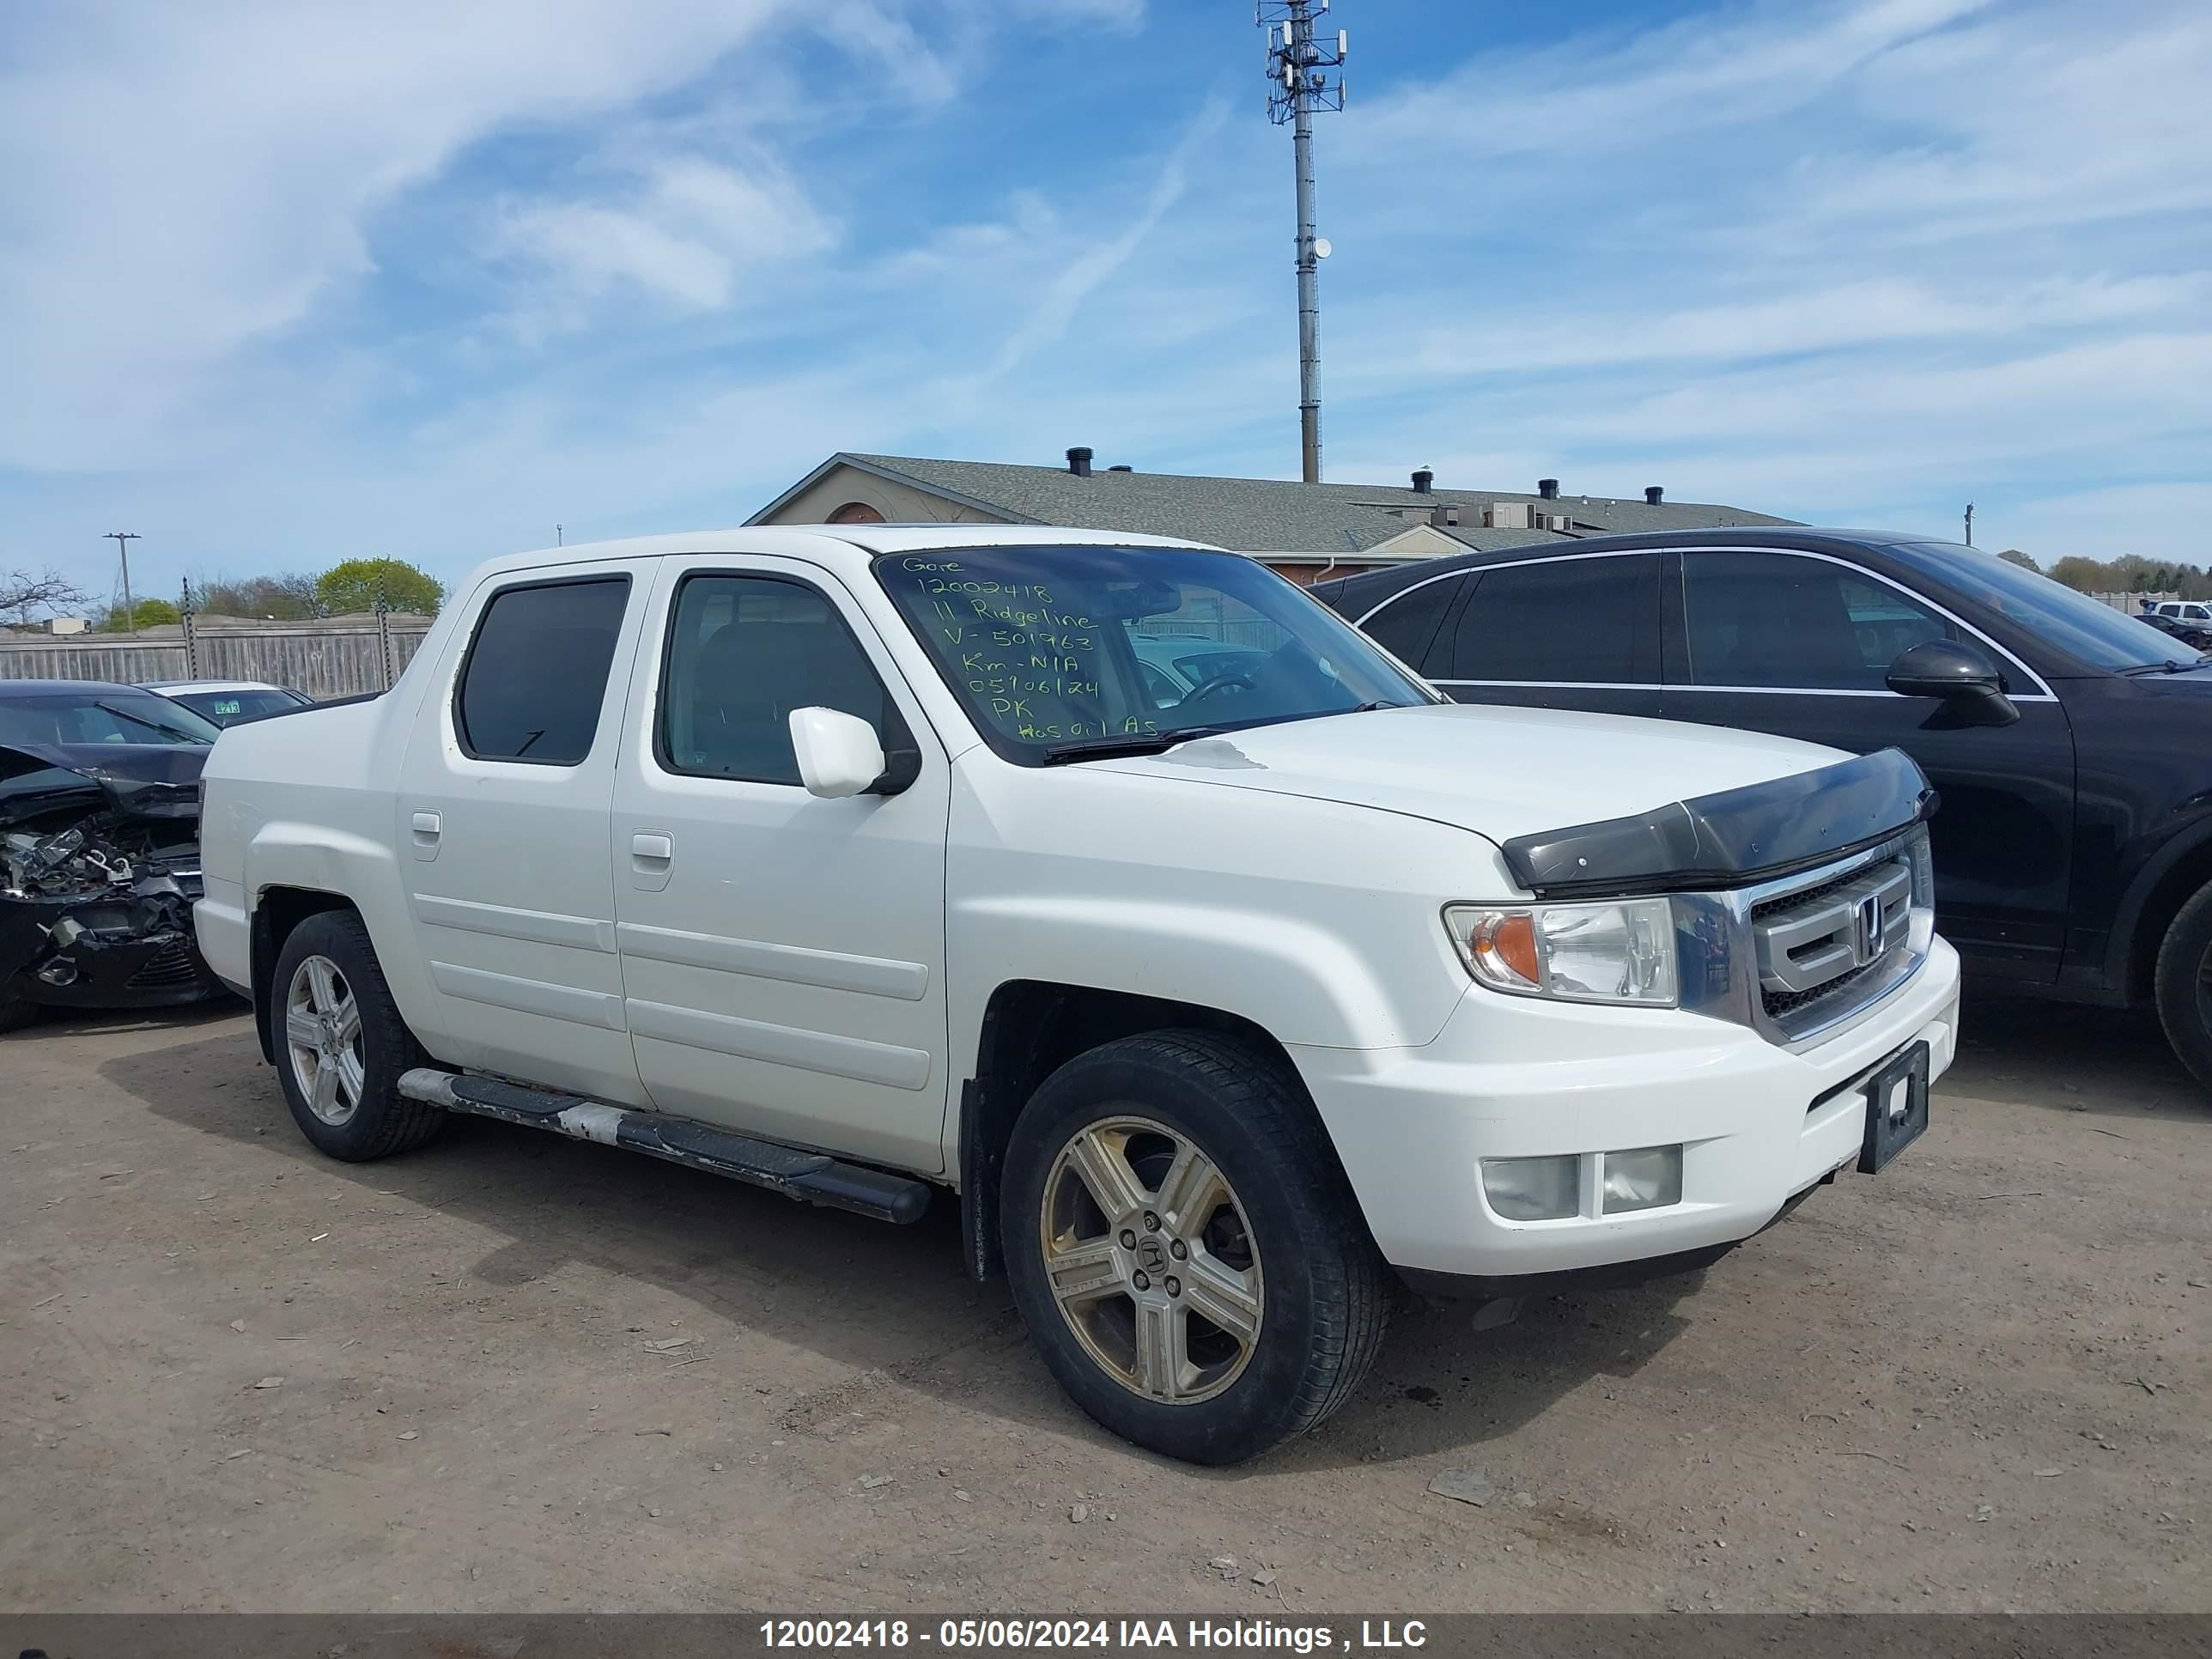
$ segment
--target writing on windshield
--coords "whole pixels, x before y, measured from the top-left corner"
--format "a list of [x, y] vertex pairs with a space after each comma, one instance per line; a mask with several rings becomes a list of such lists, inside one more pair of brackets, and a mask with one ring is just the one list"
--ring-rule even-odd
[[[1029, 742], [1109, 734], [1100, 659], [1103, 636], [1099, 623], [1081, 609], [1071, 609], [1056, 599], [1050, 581], [1007, 580], [974, 573], [962, 560], [948, 556], [908, 556], [896, 561], [893, 592], [902, 585], [927, 604], [923, 635], [950, 658], [964, 687], [1003, 733]], [[1118, 732], [1135, 735], [1157, 730], [1157, 721], [1133, 711], [1121, 714]]]
[[1240, 555], [1172, 549], [1061, 545], [984, 548], [884, 556], [875, 563], [877, 577], [990, 743], [1011, 757], [1033, 763], [1045, 750], [1075, 741], [1164, 737], [1349, 712], [1365, 706], [1424, 702], [1430, 697], [1346, 623], [1265, 567]]

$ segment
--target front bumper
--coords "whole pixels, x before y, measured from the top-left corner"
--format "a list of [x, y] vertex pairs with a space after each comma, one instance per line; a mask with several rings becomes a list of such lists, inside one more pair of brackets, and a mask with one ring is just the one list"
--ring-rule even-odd
[[196, 1002], [223, 993], [195, 947], [188, 906], [179, 899], [154, 899], [125, 894], [59, 899], [0, 897], [0, 991], [20, 1001], [58, 1007], [125, 1008], [162, 1006]]
[[[1369, 1051], [1293, 1047], [1291, 1054], [1311, 1093], [1384, 1258], [1417, 1279], [1424, 1273], [1484, 1280], [1597, 1268], [1718, 1250], [1759, 1231], [1794, 1198], [1856, 1158], [1865, 1128], [1865, 1097], [1854, 1086], [1911, 1042], [1929, 1043], [1931, 1080], [1949, 1067], [1957, 1048], [1959, 963], [1952, 946], [1937, 938], [1919, 969], [1841, 1035], [1793, 1053], [1742, 1025], [1677, 1011], [1614, 1009], [1508, 998], [1472, 987], [1437, 1040], [1422, 1047]], [[1492, 1212], [1482, 1193], [1483, 1158], [1594, 1153], [1675, 1144], [1684, 1146], [1681, 1201], [1664, 1207], [1608, 1216], [1589, 1212], [1560, 1220], [1510, 1222]]]

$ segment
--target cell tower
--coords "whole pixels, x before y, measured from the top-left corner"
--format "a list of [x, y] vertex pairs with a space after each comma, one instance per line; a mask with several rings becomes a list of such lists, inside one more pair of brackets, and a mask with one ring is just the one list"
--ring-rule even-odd
[[1292, 127], [1297, 194], [1297, 270], [1300, 359], [1300, 412], [1303, 477], [1310, 483], [1322, 481], [1317, 264], [1331, 252], [1330, 243], [1316, 234], [1311, 118], [1317, 110], [1342, 111], [1346, 95], [1341, 68], [1348, 53], [1348, 34], [1338, 30], [1333, 45], [1315, 38], [1315, 16], [1328, 10], [1329, 0], [1258, 0], [1255, 23], [1267, 31], [1266, 71], [1272, 86], [1267, 107], [1271, 121]]

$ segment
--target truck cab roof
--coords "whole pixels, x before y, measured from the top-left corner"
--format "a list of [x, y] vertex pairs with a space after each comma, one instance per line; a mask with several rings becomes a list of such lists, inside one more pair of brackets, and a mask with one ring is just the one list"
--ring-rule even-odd
[[871, 560], [883, 554], [1010, 545], [1114, 545], [1223, 550], [1188, 540], [1114, 531], [1030, 525], [965, 524], [869, 524], [845, 526], [733, 527], [565, 545], [497, 557], [477, 566], [459, 591], [465, 592], [488, 577], [607, 560], [720, 553], [767, 553], [800, 558], [850, 575], [862, 575]]

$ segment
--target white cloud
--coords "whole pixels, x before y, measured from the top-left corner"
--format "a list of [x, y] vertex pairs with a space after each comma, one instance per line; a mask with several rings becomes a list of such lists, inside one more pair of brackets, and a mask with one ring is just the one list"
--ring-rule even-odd
[[762, 26], [777, 0], [569, 0], [554, 15], [533, 0], [489, 0], [460, 8], [436, 0], [393, 0], [374, 8], [268, 0], [186, 6], [144, 3], [16, 14], [10, 67], [0, 81], [0, 149], [12, 159], [0, 176], [0, 314], [8, 319], [9, 397], [0, 409], [0, 464], [59, 470], [130, 465], [204, 390], [199, 377], [235, 353], [299, 323], [334, 286], [372, 271], [367, 222], [403, 191], [434, 176], [468, 144], [516, 122], [577, 118], [621, 106], [686, 80]]
[[834, 240], [834, 232], [782, 168], [764, 154], [756, 154], [741, 170], [694, 155], [663, 159], [623, 176], [613, 187], [594, 199], [555, 199], [510, 204], [502, 216], [496, 246], [531, 268], [549, 290], [538, 295], [538, 304], [557, 307], [577, 323], [576, 307], [622, 289], [634, 289], [682, 309], [715, 310], [730, 304], [739, 274], [750, 266], [820, 252]]

